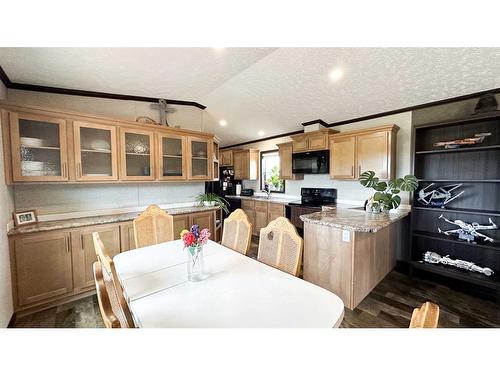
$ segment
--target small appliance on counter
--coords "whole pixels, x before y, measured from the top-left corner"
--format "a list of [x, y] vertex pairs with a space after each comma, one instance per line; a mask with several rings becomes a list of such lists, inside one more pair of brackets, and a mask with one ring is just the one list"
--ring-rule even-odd
[[242, 185], [240, 184], [236, 184], [236, 195], [241, 195], [242, 187]]
[[243, 189], [241, 190], [241, 194], [239, 195], [244, 196], [253, 196], [254, 194], [254, 190], [249, 188], [245, 189]]

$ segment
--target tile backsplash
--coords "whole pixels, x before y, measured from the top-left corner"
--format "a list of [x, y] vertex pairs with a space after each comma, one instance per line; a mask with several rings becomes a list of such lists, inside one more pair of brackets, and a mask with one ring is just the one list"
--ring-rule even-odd
[[39, 214], [44, 215], [48, 214], [116, 208], [146, 206], [150, 204], [158, 204], [192, 202], [197, 194], [204, 191], [204, 183], [167, 183], [145, 184], [125, 184], [51, 185], [19, 185], [14, 187], [14, 201], [16, 210], [37, 209]]

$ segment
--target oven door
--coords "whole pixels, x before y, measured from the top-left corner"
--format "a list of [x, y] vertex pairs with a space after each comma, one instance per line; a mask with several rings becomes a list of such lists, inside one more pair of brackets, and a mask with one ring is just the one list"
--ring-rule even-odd
[[323, 209], [320, 207], [310, 207], [298, 205], [286, 205], [286, 217], [297, 229], [299, 235], [303, 237], [303, 231], [304, 223], [299, 216], [321, 211]]
[[325, 174], [329, 173], [329, 151], [327, 150], [325, 151], [318, 151], [312, 152], [298, 153], [292, 154], [292, 173], [315, 174]]

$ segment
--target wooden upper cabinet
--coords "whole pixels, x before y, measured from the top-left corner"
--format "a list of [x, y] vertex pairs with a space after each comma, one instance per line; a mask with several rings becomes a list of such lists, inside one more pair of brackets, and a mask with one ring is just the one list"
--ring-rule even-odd
[[219, 176], [220, 158], [219, 146], [219, 142], [215, 137], [212, 144], [212, 149], [213, 153], [212, 158], [213, 159], [212, 164], [212, 180], [217, 181], [219, 180]]
[[341, 137], [333, 139], [330, 139], [330, 177], [333, 179], [355, 179], [355, 168], [356, 158], [355, 154], [356, 148], [356, 136], [349, 136], [347, 137]]
[[67, 128], [65, 119], [45, 117], [46, 116], [10, 112], [10, 130], [11, 146], [12, 168], [12, 177], [14, 182], [39, 181], [68, 181]]
[[391, 158], [389, 147], [389, 133], [384, 131], [368, 134], [361, 135], [357, 137], [357, 156], [358, 172], [357, 170], [358, 177], [364, 172], [370, 170], [374, 171], [377, 177], [381, 179], [389, 179], [390, 156]]
[[72, 256], [70, 246], [70, 236], [68, 232], [58, 231], [28, 235], [17, 238], [13, 241], [13, 262], [15, 275], [16, 293], [17, 297], [16, 304], [21, 307], [64, 295], [72, 292], [73, 288], [72, 267]]
[[211, 143], [208, 138], [196, 137], [188, 137], [188, 179], [197, 180], [207, 180], [211, 178], [212, 159], [211, 156]]
[[306, 152], [308, 149], [308, 137], [305, 135], [301, 135], [297, 136], [293, 136], [292, 138], [293, 152]]
[[225, 166], [233, 166], [233, 150], [226, 150], [224, 151], [220, 151], [220, 165], [224, 167]]
[[91, 226], [72, 233], [71, 237], [73, 252], [73, 264], [75, 283], [75, 288], [83, 289], [94, 288], [93, 263], [97, 261], [92, 234], [94, 232], [98, 232], [101, 240], [107, 253], [111, 258], [120, 253], [120, 228], [119, 224]]
[[305, 152], [310, 151], [326, 150], [329, 148], [328, 139], [330, 134], [338, 133], [338, 131], [329, 129], [323, 129], [315, 131], [307, 132], [302, 134], [291, 136], [292, 140], [292, 147], [293, 153]]
[[259, 178], [259, 151], [255, 149], [248, 149], [244, 150], [233, 151], [234, 166], [234, 178], [238, 180], [255, 180]]
[[187, 178], [187, 140], [185, 136], [168, 133], [158, 133], [159, 166], [159, 180], [183, 180]]
[[318, 133], [314, 132], [314, 134], [309, 135], [308, 140], [308, 149], [311, 150], [323, 150], [328, 149], [328, 133], [324, 133], [322, 132]]
[[155, 149], [153, 139], [153, 132], [123, 127], [120, 127], [120, 180], [155, 180]]
[[116, 126], [88, 123], [75, 121], [73, 125], [75, 160], [75, 175], [77, 181], [114, 181], [118, 179], [118, 156]]
[[283, 180], [296, 180], [303, 179], [304, 174], [293, 174], [292, 169], [292, 159], [293, 149], [292, 142], [288, 142], [286, 143], [278, 144], [279, 151], [280, 165], [280, 178]]
[[358, 179], [363, 172], [370, 170], [374, 171], [379, 178], [383, 180], [389, 180], [395, 177], [396, 136], [399, 129], [396, 125], [389, 125], [353, 132], [347, 132], [330, 136], [330, 177], [333, 179]]

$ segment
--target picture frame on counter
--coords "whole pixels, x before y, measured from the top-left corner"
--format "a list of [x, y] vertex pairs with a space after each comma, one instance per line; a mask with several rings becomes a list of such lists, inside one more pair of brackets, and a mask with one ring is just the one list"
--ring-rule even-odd
[[14, 223], [16, 227], [21, 226], [38, 223], [38, 219], [36, 210], [23, 210], [25, 211], [15, 212], [13, 214]]

